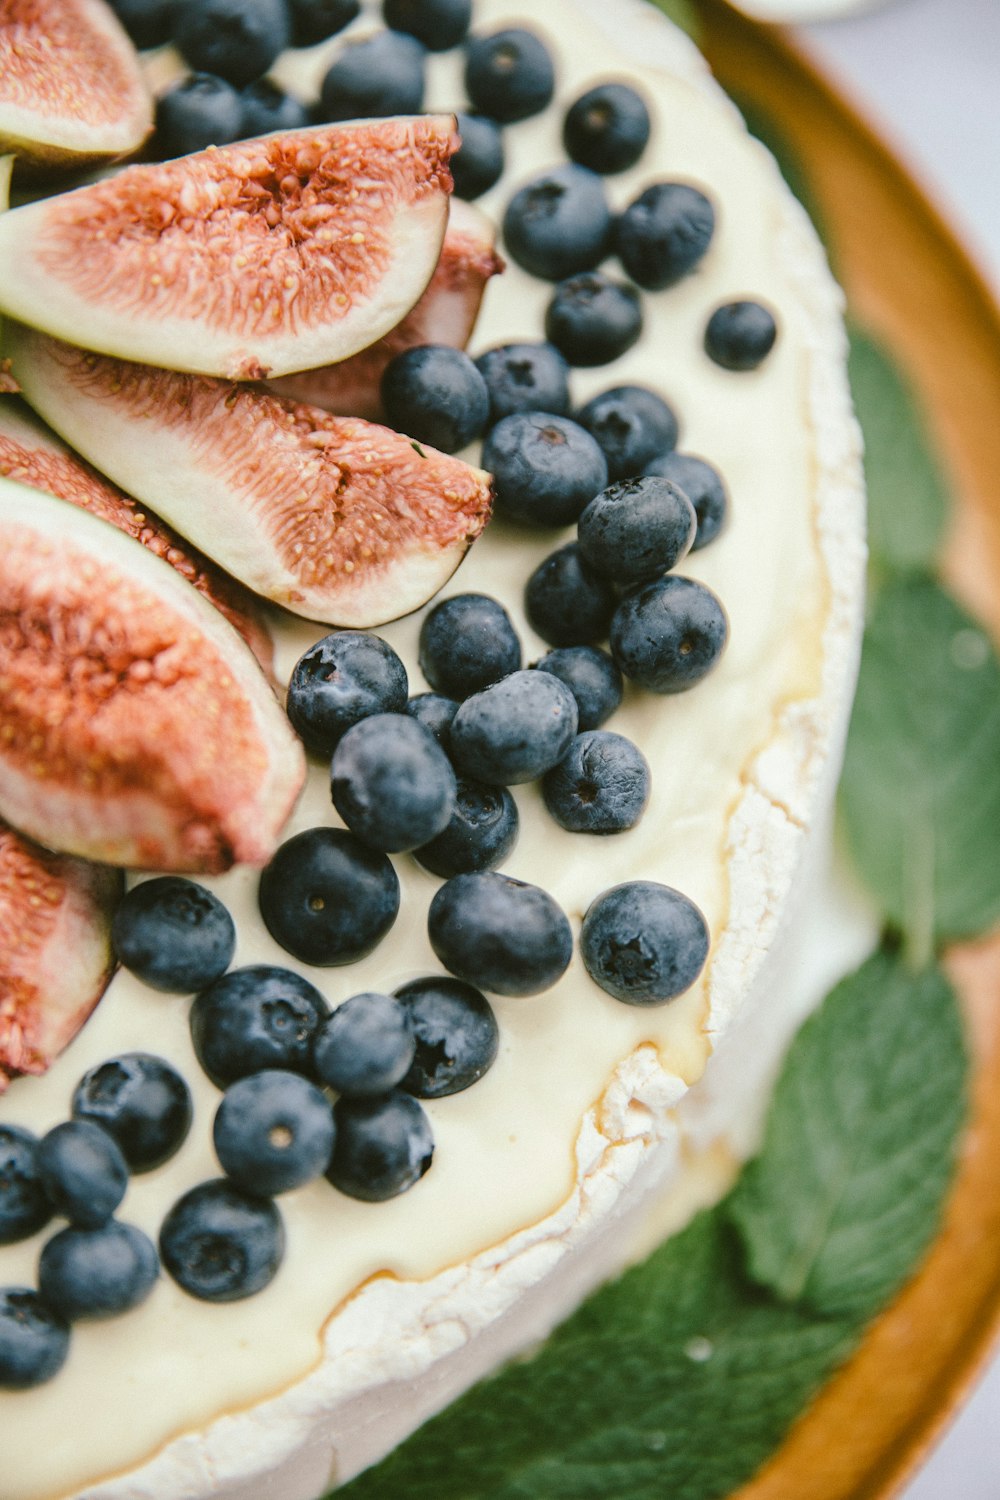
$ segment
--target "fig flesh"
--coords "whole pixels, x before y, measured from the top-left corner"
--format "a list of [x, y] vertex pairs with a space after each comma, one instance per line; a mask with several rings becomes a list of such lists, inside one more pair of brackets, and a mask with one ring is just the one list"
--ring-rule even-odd
[[7, 337], [15, 374], [28, 401], [63, 438], [129, 493], [152, 506], [191, 543], [256, 592], [309, 619], [355, 628], [378, 625], [418, 608], [445, 584], [490, 516], [491, 477], [460, 460], [415, 443], [388, 428], [293, 403], [261, 389], [114, 360], [74, 348], [20, 325], [8, 324]]
[[76, 507], [35, 489], [0, 480], [0, 816], [25, 835], [50, 848], [111, 864], [178, 872], [219, 872], [240, 861], [262, 865], [270, 857], [305, 776], [304, 754], [255, 659], [227, 621], [170, 566], [120, 531]]
[[345, 359], [394, 328], [422, 295], [435, 270], [445, 230], [451, 179], [447, 164], [458, 142], [452, 115], [360, 121], [267, 136], [162, 163], [134, 166], [100, 182], [14, 209], [0, 219], [0, 311], [99, 352], [179, 370], [244, 380], [282, 374]]
[[101, 0], [4, 0], [0, 7], [0, 152], [9, 151], [33, 167], [71, 168], [128, 154], [140, 146], [153, 127], [153, 103], [142, 74], [136, 51], [111, 9]]

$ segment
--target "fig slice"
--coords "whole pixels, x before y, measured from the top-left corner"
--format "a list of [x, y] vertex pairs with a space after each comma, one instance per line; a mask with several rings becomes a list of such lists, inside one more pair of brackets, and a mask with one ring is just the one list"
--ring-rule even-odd
[[266, 672], [273, 668], [273, 643], [250, 592], [182, 540], [180, 536], [64, 446], [20, 401], [0, 398], [0, 476], [45, 491], [86, 510], [128, 534], [171, 565], [220, 610], [242, 636]]
[[46, 493], [0, 480], [0, 818], [48, 848], [106, 863], [167, 871], [218, 872], [239, 861], [263, 865], [271, 855], [305, 776], [304, 753], [257, 662], [229, 623], [169, 565], [116, 528]]
[[42, 849], [0, 821], [0, 1094], [15, 1075], [42, 1073], [70, 1042], [97, 1005], [116, 966], [111, 943], [111, 921], [123, 887], [122, 872]]
[[447, 163], [458, 143], [452, 115], [371, 120], [276, 134], [159, 164], [134, 166], [100, 182], [14, 209], [0, 219], [0, 311], [98, 352], [179, 370], [245, 380], [286, 373], [345, 359], [394, 328], [424, 292], [437, 264], [446, 225], [451, 178]]
[[488, 280], [505, 269], [503, 259], [495, 252], [496, 226], [481, 210], [460, 199], [451, 199], [448, 225], [439, 261], [427, 290], [398, 326], [368, 348], [339, 363], [283, 377], [268, 383], [275, 392], [338, 414], [379, 421], [384, 416], [379, 391], [382, 374], [393, 356], [417, 345], [433, 343], [464, 349], [471, 337]]
[[195, 546], [259, 594], [309, 619], [355, 628], [378, 625], [418, 608], [447, 581], [490, 516], [491, 482], [486, 473], [371, 422], [335, 416], [255, 388], [104, 358], [11, 322], [6, 330], [14, 371], [28, 401], [63, 438], [129, 493], [149, 504]]
[[153, 127], [153, 106], [136, 51], [110, 7], [101, 0], [2, 0], [0, 7], [0, 151], [9, 151], [33, 167], [71, 168], [124, 155], [138, 149]]

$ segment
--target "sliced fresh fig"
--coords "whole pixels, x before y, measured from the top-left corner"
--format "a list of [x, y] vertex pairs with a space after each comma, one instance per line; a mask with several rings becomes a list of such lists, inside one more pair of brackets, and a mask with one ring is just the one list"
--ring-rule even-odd
[[0, 1094], [15, 1075], [43, 1073], [77, 1033], [99, 1001], [116, 967], [110, 936], [111, 921], [123, 887], [122, 872], [42, 849], [0, 821]]
[[153, 106], [134, 47], [108, 5], [101, 0], [2, 0], [0, 7], [0, 151], [8, 151], [35, 167], [72, 167], [124, 155], [138, 149], [153, 127]]
[[334, 416], [256, 388], [114, 360], [74, 348], [20, 325], [8, 324], [8, 343], [15, 374], [29, 402], [73, 447], [177, 528], [190, 542], [255, 591], [307, 618], [347, 626], [374, 626], [418, 608], [446, 582], [490, 516], [491, 482], [486, 473], [375, 424]]
[[50, 848], [109, 863], [170, 871], [220, 871], [239, 861], [262, 865], [270, 857], [305, 776], [303, 752], [256, 661], [229, 623], [170, 566], [114, 527], [48, 494], [0, 478], [0, 816], [21, 832]]
[[12, 210], [0, 219], [0, 310], [58, 336], [103, 353], [174, 369], [242, 379], [293, 372], [346, 358], [391, 330], [423, 294], [437, 263], [445, 230], [451, 179], [447, 164], [458, 142], [451, 115], [364, 121], [273, 135], [158, 164], [131, 167], [106, 180]]
[[240, 633], [266, 671], [273, 666], [273, 643], [250, 592], [182, 540], [175, 532], [68, 449], [18, 401], [4, 398], [0, 403], [0, 476], [43, 490], [84, 509], [124, 531], [167, 562], [209, 599]]
[[437, 267], [424, 295], [396, 328], [368, 348], [339, 363], [269, 381], [269, 387], [279, 393], [338, 414], [379, 420], [384, 416], [379, 393], [380, 380], [389, 361], [404, 350], [426, 343], [444, 344], [464, 349], [471, 337], [488, 279], [502, 271], [505, 263], [495, 251], [496, 227], [486, 215], [464, 200], [451, 199], [448, 226]]

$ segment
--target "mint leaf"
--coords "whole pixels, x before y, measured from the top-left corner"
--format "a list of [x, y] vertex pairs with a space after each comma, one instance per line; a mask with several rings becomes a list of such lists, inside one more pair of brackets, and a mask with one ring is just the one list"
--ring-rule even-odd
[[651, 0], [655, 7], [661, 11], [676, 25], [697, 41], [700, 34], [700, 25], [694, 0]]
[[893, 1296], [935, 1234], [939, 1207], [953, 1168], [957, 1140], [964, 1118], [965, 1048], [956, 1000], [944, 976], [934, 968], [912, 976], [897, 955], [882, 950], [836, 987], [792, 1043], [772, 1102], [762, 1152], [745, 1170], [729, 1202], [729, 1212], [744, 1238], [751, 1275], [783, 1300], [806, 1303], [826, 1315], [866, 1319]]
[[982, 628], [933, 581], [917, 579], [891, 581], [879, 591], [866, 633], [861, 670], [840, 793], [840, 806], [851, 852], [859, 872], [891, 924], [905, 933], [910, 950], [926, 962], [934, 939], [980, 934], [1000, 916], [1000, 665]]

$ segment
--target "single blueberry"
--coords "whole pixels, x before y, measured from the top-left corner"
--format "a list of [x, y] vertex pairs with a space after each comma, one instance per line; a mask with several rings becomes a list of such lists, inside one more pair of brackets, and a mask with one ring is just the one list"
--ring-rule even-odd
[[88, 1071], [77, 1086], [72, 1099], [72, 1118], [90, 1121], [105, 1130], [116, 1140], [132, 1173], [140, 1173], [154, 1169], [170, 1159], [185, 1141], [192, 1122], [193, 1110], [190, 1089], [179, 1073], [164, 1059], [144, 1052], [130, 1052], [114, 1057]]
[[341, 31], [360, 14], [360, 0], [287, 0], [292, 30], [292, 45], [296, 47], [307, 47], [316, 45]]
[[272, 1201], [249, 1193], [226, 1179], [205, 1181], [183, 1195], [168, 1212], [160, 1231], [160, 1252], [165, 1268], [184, 1290], [198, 1299], [214, 1302], [230, 1302], [253, 1295], [268, 1285], [275, 1275], [284, 1256], [285, 1236], [281, 1213]]
[[690, 987], [701, 972], [708, 954], [709, 934], [703, 915], [689, 899], [670, 887], [647, 880], [620, 884], [603, 893], [591, 904], [584, 918], [580, 942], [582, 958], [589, 974], [600, 987], [622, 1002], [634, 1005], [661, 1005]]
[[641, 300], [635, 288], [597, 272], [575, 275], [559, 283], [546, 311], [545, 326], [546, 337], [559, 348], [571, 365], [586, 367], [598, 366], [614, 361], [634, 345], [641, 334], [643, 323]]
[[651, 185], [618, 218], [615, 230], [616, 249], [625, 271], [637, 284], [648, 290], [661, 290], [673, 285], [696, 267], [707, 251], [714, 232], [715, 214], [711, 201], [699, 190], [685, 183], [668, 182]]
[[229, 1178], [248, 1192], [269, 1197], [296, 1188], [324, 1174], [333, 1150], [335, 1130], [331, 1104], [321, 1089], [297, 1073], [270, 1068], [237, 1080], [227, 1089], [214, 1118], [213, 1139], [218, 1159]]
[[525, 589], [525, 610], [532, 627], [548, 644], [559, 647], [589, 644], [606, 638], [617, 601], [611, 582], [594, 573], [584, 560], [577, 543], [570, 543], [551, 554], [532, 572]]
[[465, 84], [468, 97], [477, 110], [503, 123], [516, 122], [541, 112], [550, 102], [554, 94], [555, 78], [553, 63], [547, 47], [535, 33], [522, 28], [509, 28], [489, 35], [472, 38], [467, 46]]
[[408, 700], [405, 711], [431, 732], [443, 749], [447, 752], [450, 741], [450, 727], [459, 706], [458, 701], [434, 692], [426, 692], [415, 696]]
[[162, 46], [172, 39], [176, 0], [109, 0], [112, 9], [137, 48], [146, 49]]
[[11, 1244], [29, 1237], [45, 1226], [52, 1216], [53, 1206], [46, 1193], [38, 1158], [38, 1140], [32, 1132], [15, 1125], [0, 1125], [0, 1245]]
[[623, 600], [612, 619], [610, 638], [611, 653], [625, 676], [652, 692], [671, 694], [691, 689], [712, 670], [724, 650], [728, 635], [728, 622], [721, 603], [709, 589], [694, 580], [673, 575], [646, 585]]
[[464, 777], [483, 782], [507, 786], [534, 780], [561, 760], [578, 728], [578, 713], [573, 693], [562, 682], [550, 675], [524, 669], [464, 701], [451, 727], [451, 753], [455, 764]]
[[434, 1151], [433, 1135], [426, 1114], [416, 1099], [405, 1093], [395, 1091], [387, 1095], [371, 1098], [341, 1097], [334, 1106], [337, 1134], [333, 1157], [326, 1175], [331, 1184], [345, 1195], [367, 1202], [386, 1201], [410, 1189], [430, 1169]]
[[307, 127], [310, 122], [309, 112], [304, 104], [265, 77], [255, 81], [242, 91], [242, 119], [240, 133], [241, 138], [250, 138], [278, 131], [295, 131]]
[[713, 540], [723, 527], [728, 512], [728, 498], [725, 486], [719, 473], [703, 459], [674, 451], [663, 453], [646, 465], [644, 473], [668, 479], [679, 487], [687, 496], [694, 507], [697, 519], [697, 533], [691, 550], [699, 550]]
[[287, 712], [294, 729], [310, 750], [325, 757], [331, 755], [343, 734], [354, 724], [371, 714], [403, 711], [408, 693], [407, 672], [400, 658], [387, 642], [364, 631], [340, 630], [327, 635], [302, 655], [294, 668], [288, 685]]
[[222, 79], [206, 73], [194, 73], [180, 82], [159, 98], [156, 107], [156, 132], [153, 145], [158, 158], [175, 158], [205, 149], [211, 145], [221, 146], [236, 141], [243, 133], [243, 102], [240, 94], [233, 86]]
[[436, 956], [451, 973], [473, 985], [503, 995], [532, 995], [552, 987], [565, 971], [572, 956], [572, 935], [568, 920], [556, 902], [539, 887], [493, 872], [458, 875], [440, 887], [432, 901], [428, 918], [428, 935]]
[[161, 876], [138, 884], [128, 892], [117, 909], [112, 924], [112, 942], [119, 961], [146, 984], [160, 991], [191, 994], [220, 976], [232, 961], [237, 936], [231, 914], [217, 897], [195, 881], [177, 876]]
[[360, 42], [353, 42], [340, 53], [327, 72], [322, 82], [319, 112], [324, 120], [333, 122], [357, 118], [417, 113], [422, 110], [425, 84], [425, 50], [416, 39], [403, 33], [386, 30]]
[[625, 171], [639, 160], [648, 142], [650, 131], [650, 118], [647, 106], [636, 90], [624, 84], [611, 82], [590, 89], [577, 99], [567, 112], [563, 128], [563, 142], [568, 155], [577, 163], [601, 174], [612, 174]]
[[690, 551], [696, 532], [696, 513], [686, 494], [670, 481], [649, 475], [618, 481], [592, 499], [578, 522], [578, 540], [582, 556], [593, 570], [621, 585], [632, 586], [651, 581], [674, 567]]
[[431, 732], [409, 714], [378, 714], [352, 727], [338, 745], [331, 763], [331, 794], [334, 805], [347, 825], [366, 845], [384, 852], [401, 852], [417, 848], [438, 835], [449, 823], [456, 802], [456, 777], [447, 756]]
[[677, 418], [670, 406], [654, 392], [642, 386], [628, 385], [608, 390], [592, 399], [576, 415], [575, 419], [596, 438], [607, 460], [609, 481], [641, 475], [649, 462], [674, 447], [678, 434]]
[[58, 1233], [46, 1242], [41, 1253], [38, 1271], [40, 1292], [46, 1303], [67, 1322], [113, 1317], [137, 1307], [148, 1298], [159, 1276], [159, 1260], [154, 1245], [142, 1231], [131, 1225], [111, 1220], [98, 1228], [70, 1227]]
[[635, 745], [623, 736], [602, 729], [578, 734], [560, 763], [546, 774], [542, 783], [543, 798], [550, 814], [561, 827], [571, 832], [605, 835], [618, 833], [636, 826], [645, 811], [650, 795], [650, 771], [646, 759]]
[[536, 668], [556, 676], [570, 688], [578, 706], [578, 730], [585, 731], [599, 728], [620, 706], [623, 695], [623, 681], [621, 673], [609, 654], [600, 648], [585, 645], [561, 648], [549, 652], [535, 664]]
[[533, 178], [513, 195], [503, 216], [503, 235], [507, 250], [516, 263], [536, 277], [556, 281], [596, 268], [608, 253], [612, 238], [612, 218], [600, 177], [574, 164], [563, 164]]
[[395, 1088], [406, 1075], [413, 1060], [415, 1041], [407, 1012], [395, 997], [375, 992], [366, 992], [350, 998], [339, 1005], [318, 1033], [314, 1046], [314, 1066], [317, 1077], [340, 1094], [355, 1096], [383, 1095]]
[[319, 826], [299, 833], [283, 843], [261, 874], [258, 895], [260, 911], [269, 933], [285, 950], [303, 962], [319, 966], [334, 966], [356, 962], [372, 951], [390, 930], [398, 914], [400, 898], [399, 881], [390, 861], [347, 831]]
[[509, 615], [502, 605], [490, 596], [468, 593], [449, 597], [436, 605], [424, 619], [419, 636], [419, 666], [432, 689], [454, 700], [461, 700], [520, 668], [522, 659], [520, 642]]
[[517, 413], [538, 412], [566, 415], [569, 409], [570, 399], [567, 362], [557, 349], [547, 342], [506, 344], [489, 350], [477, 358], [476, 364], [486, 383], [490, 401], [490, 424], [494, 425], [503, 418]]
[[190, 1012], [191, 1037], [198, 1060], [213, 1083], [223, 1090], [240, 1078], [268, 1069], [283, 1069], [309, 1076], [312, 1070], [312, 1048], [316, 1034], [331, 1012], [323, 996], [303, 977], [291, 971], [267, 965], [254, 965], [232, 971], [196, 997]]
[[291, 40], [285, 0], [180, 0], [173, 29], [173, 42], [192, 69], [214, 74], [239, 87], [252, 82], [266, 72]]
[[493, 1064], [499, 1048], [499, 1030], [492, 1007], [478, 990], [462, 981], [444, 976], [434, 976], [413, 981], [397, 989], [396, 996], [408, 1014], [416, 1045], [413, 1063], [402, 1084], [405, 1091], [419, 1098], [434, 1099], [459, 1093], [478, 1081]]
[[519, 825], [516, 803], [507, 788], [463, 780], [458, 781], [455, 810], [447, 827], [431, 841], [415, 851], [415, 857], [422, 866], [438, 876], [449, 878], [457, 874], [495, 868], [507, 858], [517, 841]]
[[25, 1390], [41, 1385], [56, 1375], [64, 1363], [68, 1352], [70, 1333], [67, 1323], [31, 1288], [8, 1286], [0, 1289], [0, 1390]]
[[576, 521], [589, 500], [607, 484], [607, 463], [595, 439], [574, 421], [538, 411], [505, 416], [490, 432], [483, 447], [482, 465], [494, 475], [497, 514], [528, 525], [559, 527]]
[[453, 453], [482, 435], [489, 415], [489, 397], [484, 380], [470, 358], [461, 350], [438, 344], [426, 344], [407, 349], [395, 356], [386, 367], [381, 380], [381, 400], [390, 424], [416, 441], [426, 443], [446, 453]]
[[773, 315], [768, 308], [753, 300], [739, 300], [718, 307], [711, 315], [705, 331], [705, 348], [712, 361], [726, 369], [738, 372], [752, 371], [761, 364], [773, 348], [777, 335], [777, 326]]
[[457, 129], [462, 143], [450, 161], [455, 197], [472, 202], [493, 187], [502, 175], [505, 163], [505, 155], [502, 130], [497, 122], [485, 116], [460, 112], [456, 117]]
[[128, 1166], [121, 1149], [111, 1134], [89, 1120], [76, 1120], [62, 1123], [48, 1132], [38, 1146], [38, 1166], [45, 1189], [56, 1211], [79, 1227], [89, 1229], [98, 1228], [109, 1220], [123, 1199], [128, 1185]]
[[413, 35], [431, 51], [445, 51], [457, 46], [466, 37], [472, 17], [472, 0], [383, 0], [383, 13], [386, 24], [391, 28]]

